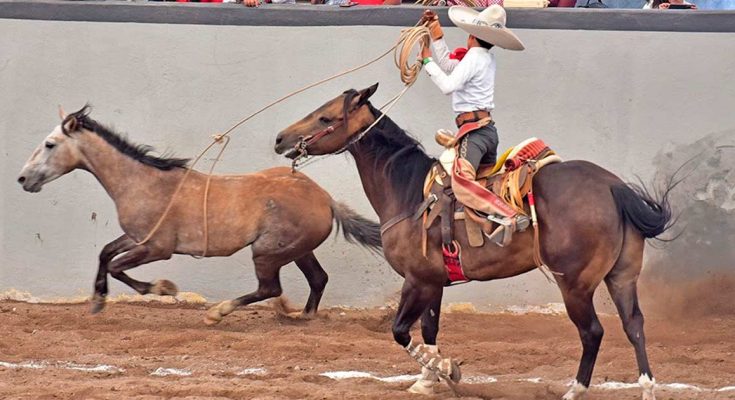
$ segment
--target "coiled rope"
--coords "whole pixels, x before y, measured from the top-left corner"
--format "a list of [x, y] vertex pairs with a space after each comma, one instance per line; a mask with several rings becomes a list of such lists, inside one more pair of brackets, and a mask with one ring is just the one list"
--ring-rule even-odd
[[415, 82], [422, 67], [421, 61], [416, 59], [413, 63], [409, 63], [413, 49], [418, 44], [428, 47], [430, 35], [428, 27], [418, 22], [415, 26], [402, 30], [398, 40], [394, 45], [374, 59], [303, 87], [275, 100], [242, 119], [220, 134], [212, 135], [213, 141], [200, 152], [191, 164], [187, 166], [187, 170], [171, 197], [166, 207], [156, 223], [144, 239], [135, 244], [142, 245], [148, 242], [159, 230], [163, 222], [170, 212], [174, 202], [194, 168], [204, 155], [218, 143], [222, 143], [222, 147], [213, 161], [208, 173], [203, 199], [203, 225], [204, 241], [203, 252], [199, 257], [206, 257], [208, 245], [208, 199], [210, 184], [214, 169], [229, 143], [231, 133], [236, 129], [254, 117], [289, 98], [327, 82], [367, 67], [385, 57], [393, 51], [395, 63], [400, 72], [400, 77], [405, 86], [400, 92], [380, 109], [386, 111], [358, 136], [357, 140], [363, 136], [382, 119]]

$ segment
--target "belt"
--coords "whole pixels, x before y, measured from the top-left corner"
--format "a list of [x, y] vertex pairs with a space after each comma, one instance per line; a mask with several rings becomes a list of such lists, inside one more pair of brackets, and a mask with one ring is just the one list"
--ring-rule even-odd
[[492, 118], [490, 112], [485, 110], [477, 110], [475, 111], [465, 112], [458, 115], [455, 120], [457, 127], [461, 127], [464, 123], [475, 122], [487, 118]]

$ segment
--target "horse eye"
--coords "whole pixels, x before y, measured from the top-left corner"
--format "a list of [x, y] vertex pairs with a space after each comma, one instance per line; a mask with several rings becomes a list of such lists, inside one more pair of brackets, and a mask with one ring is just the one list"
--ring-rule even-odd
[[51, 142], [46, 142], [45, 145], [46, 148], [49, 149], [53, 149], [56, 145], [55, 143]]
[[323, 116], [319, 118], [319, 121], [324, 124], [328, 124], [332, 122], [332, 119], [324, 116]]

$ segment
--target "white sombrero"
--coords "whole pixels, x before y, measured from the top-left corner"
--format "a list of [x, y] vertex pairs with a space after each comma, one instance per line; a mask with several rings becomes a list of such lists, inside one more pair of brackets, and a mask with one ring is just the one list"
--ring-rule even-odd
[[524, 46], [521, 41], [510, 29], [506, 28], [506, 13], [503, 7], [496, 5], [491, 5], [481, 12], [479, 12], [471, 8], [462, 6], [454, 6], [449, 9], [448, 14], [451, 21], [457, 26], [477, 38], [502, 48], [510, 50], [523, 50]]

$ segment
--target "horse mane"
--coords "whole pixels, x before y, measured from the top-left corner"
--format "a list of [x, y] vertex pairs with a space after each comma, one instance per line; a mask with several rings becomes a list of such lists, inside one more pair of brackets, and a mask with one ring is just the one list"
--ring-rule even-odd
[[[374, 158], [375, 169], [382, 168], [382, 173], [388, 180], [396, 196], [396, 201], [405, 209], [418, 205], [423, 199], [423, 187], [426, 175], [436, 160], [426, 154], [421, 143], [401, 128], [386, 115], [370, 132], [352, 146]], [[383, 113], [368, 102], [367, 105], [375, 118], [379, 117]]]
[[[115, 132], [109, 128], [100, 124], [88, 116], [92, 109], [88, 103], [83, 108], [68, 115], [62, 123], [62, 130], [64, 134], [68, 135], [82, 128], [93, 132], [102, 138], [120, 152], [125, 155], [146, 165], [154, 167], [160, 170], [170, 170], [174, 168], [186, 168], [190, 160], [187, 158], [177, 158], [164, 154], [161, 156], [154, 156], [150, 154], [154, 149], [152, 146], [143, 144], [136, 144], [132, 142], [123, 135]], [[76, 121], [72, 128], [70, 133], [65, 126], [71, 119]]]

